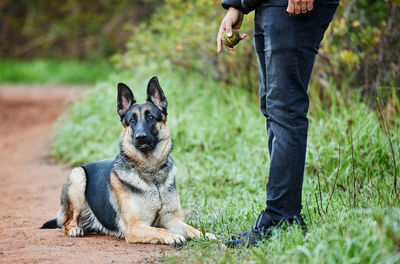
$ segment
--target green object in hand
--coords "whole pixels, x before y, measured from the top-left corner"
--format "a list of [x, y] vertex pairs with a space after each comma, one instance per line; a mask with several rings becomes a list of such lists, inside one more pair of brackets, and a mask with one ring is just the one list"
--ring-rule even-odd
[[239, 43], [240, 39], [240, 35], [238, 31], [234, 29], [232, 31], [232, 36], [230, 37], [227, 36], [225, 31], [222, 38], [224, 45], [228, 46], [229, 47], [233, 47]]

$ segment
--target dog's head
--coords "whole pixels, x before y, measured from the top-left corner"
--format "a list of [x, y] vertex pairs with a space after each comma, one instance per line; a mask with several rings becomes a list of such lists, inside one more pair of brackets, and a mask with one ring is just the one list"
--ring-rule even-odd
[[159, 84], [157, 77], [153, 77], [148, 83], [147, 92], [147, 99], [145, 103], [137, 104], [134, 95], [128, 86], [122, 83], [118, 83], [118, 103], [117, 110], [124, 128], [122, 144], [126, 144], [128, 149], [133, 149], [133, 147], [142, 153], [146, 153], [154, 151], [159, 143], [165, 139], [169, 139], [169, 131], [166, 123], [168, 102]]

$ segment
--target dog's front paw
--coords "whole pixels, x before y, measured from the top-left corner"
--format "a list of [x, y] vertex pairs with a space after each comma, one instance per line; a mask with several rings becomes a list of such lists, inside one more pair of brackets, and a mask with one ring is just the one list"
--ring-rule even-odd
[[83, 237], [83, 230], [78, 227], [74, 227], [76, 228], [72, 228], [67, 232], [69, 233], [67, 233], [69, 237]]
[[171, 246], [177, 247], [182, 246], [186, 244], [186, 240], [184, 236], [177, 234], [172, 234], [171, 236], [166, 239], [165, 238], [165, 243], [168, 244], [173, 245]]

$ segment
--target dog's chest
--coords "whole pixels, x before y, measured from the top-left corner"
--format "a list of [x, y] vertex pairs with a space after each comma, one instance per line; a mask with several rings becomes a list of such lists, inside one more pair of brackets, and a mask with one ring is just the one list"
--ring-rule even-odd
[[129, 207], [132, 213], [149, 225], [157, 225], [157, 219], [162, 216], [166, 212], [176, 210], [179, 206], [179, 197], [176, 190], [175, 183], [175, 167], [167, 173], [150, 175], [146, 175], [149, 177], [143, 177], [143, 175], [139, 175], [136, 171], [132, 171], [128, 174], [124, 173], [120, 173], [120, 178], [124, 185], [125, 189], [127, 189], [129, 194]]

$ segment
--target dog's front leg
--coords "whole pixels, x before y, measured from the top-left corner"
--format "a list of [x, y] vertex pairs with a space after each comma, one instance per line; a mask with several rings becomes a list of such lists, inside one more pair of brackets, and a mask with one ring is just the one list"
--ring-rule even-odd
[[183, 216], [182, 214], [179, 210], [175, 210], [177, 211], [167, 212], [161, 216], [159, 224], [164, 227], [168, 230], [173, 233], [182, 235], [186, 237], [193, 238], [198, 237], [194, 235], [188, 235], [185, 229], [185, 225], [186, 225], [183, 220]]
[[164, 228], [160, 228], [152, 227], [141, 224], [134, 224], [129, 226], [127, 231], [125, 237], [127, 243], [140, 243], [163, 244], [169, 244], [173, 246], [180, 246], [186, 243], [185, 237], [182, 235], [173, 233]]

